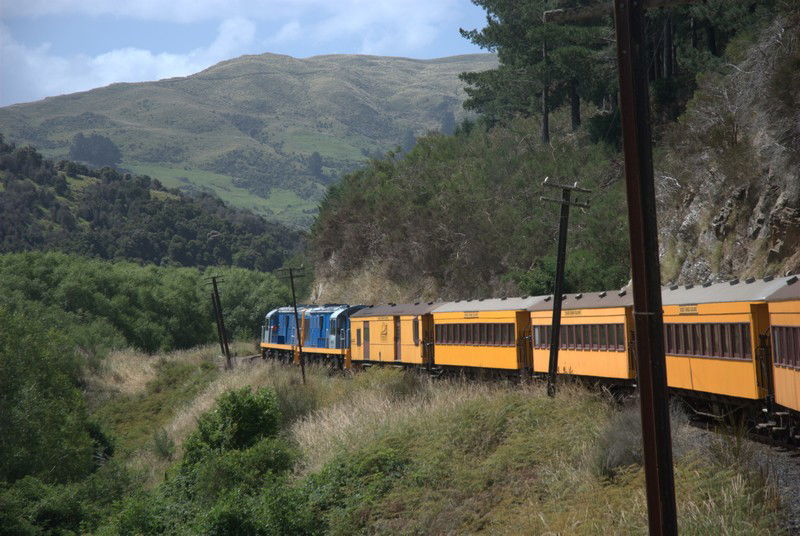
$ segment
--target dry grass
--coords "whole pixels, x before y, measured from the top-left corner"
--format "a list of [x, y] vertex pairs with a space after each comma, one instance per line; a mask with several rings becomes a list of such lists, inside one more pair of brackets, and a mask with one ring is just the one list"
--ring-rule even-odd
[[303, 472], [312, 472], [319, 469], [344, 449], [374, 440], [387, 430], [404, 425], [427, 414], [446, 412], [459, 407], [468, 401], [490, 397], [498, 392], [499, 387], [484, 383], [470, 383], [451, 381], [438, 382], [434, 387], [430, 379], [424, 379], [417, 393], [413, 396], [399, 399], [386, 391], [370, 389], [354, 392], [352, 396], [332, 405], [320, 409], [295, 423], [291, 430], [304, 455]]

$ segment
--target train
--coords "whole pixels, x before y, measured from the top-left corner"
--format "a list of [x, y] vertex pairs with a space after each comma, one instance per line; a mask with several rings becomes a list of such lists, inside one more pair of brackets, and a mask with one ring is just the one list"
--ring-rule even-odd
[[[262, 358], [327, 363], [340, 370], [387, 364], [439, 374], [450, 371], [541, 377], [548, 372], [554, 295], [449, 301], [354, 306], [343, 304], [305, 305], [277, 308], [266, 314], [260, 344]], [[720, 420], [745, 418], [761, 431], [800, 444], [800, 285], [798, 274], [779, 277], [663, 287], [662, 296], [667, 379], [671, 395], [679, 398], [696, 413]], [[629, 288], [612, 291], [565, 294], [562, 298], [558, 375], [633, 390], [637, 380], [632, 292]]]

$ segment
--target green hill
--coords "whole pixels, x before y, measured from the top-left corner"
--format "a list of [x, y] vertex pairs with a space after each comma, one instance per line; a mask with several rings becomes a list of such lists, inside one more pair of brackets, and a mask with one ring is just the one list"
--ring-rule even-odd
[[[309, 224], [327, 185], [371, 156], [380, 154], [430, 130], [446, 130], [464, 115], [461, 105], [464, 95], [458, 73], [484, 70], [497, 64], [494, 56], [486, 54], [459, 56], [432, 60], [346, 55], [331, 55], [300, 59], [270, 53], [227, 60], [192, 76], [142, 83], [125, 83], [0, 109], [0, 131], [6, 138], [35, 145], [48, 157], [65, 158], [76, 134], [98, 133], [111, 139], [122, 152], [122, 168], [156, 177], [169, 187], [210, 192], [235, 205], [251, 209], [268, 217], [303, 226]], [[321, 157], [321, 170], [310, 164], [310, 156], [317, 151]]]

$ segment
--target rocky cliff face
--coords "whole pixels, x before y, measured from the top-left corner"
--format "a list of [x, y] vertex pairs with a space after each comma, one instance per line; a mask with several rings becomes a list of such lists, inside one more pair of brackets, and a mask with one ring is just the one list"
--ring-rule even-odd
[[666, 135], [667, 149], [657, 165], [657, 175], [663, 282], [688, 283], [800, 271], [800, 18], [777, 20], [747, 52], [738, 64], [729, 66], [727, 75], [708, 76], [703, 79], [683, 118]]

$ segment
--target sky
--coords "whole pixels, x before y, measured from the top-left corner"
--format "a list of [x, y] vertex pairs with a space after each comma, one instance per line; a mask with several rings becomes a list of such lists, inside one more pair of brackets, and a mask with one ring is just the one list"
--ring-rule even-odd
[[459, 35], [459, 28], [471, 29], [484, 27], [485, 12], [467, 0], [0, 0], [0, 106], [85, 90], [118, 82], [137, 82], [192, 74], [221, 61], [245, 54], [278, 53], [301, 58], [324, 54], [367, 54], [427, 58], [483, 52]]

